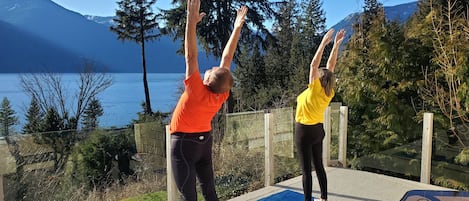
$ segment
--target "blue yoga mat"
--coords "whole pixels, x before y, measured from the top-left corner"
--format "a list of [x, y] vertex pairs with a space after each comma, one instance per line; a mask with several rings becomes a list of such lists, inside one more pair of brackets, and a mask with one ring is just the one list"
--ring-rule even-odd
[[259, 201], [303, 201], [304, 199], [303, 195], [304, 194], [289, 190], [285, 190], [285, 191], [280, 192], [269, 196], [258, 200]]

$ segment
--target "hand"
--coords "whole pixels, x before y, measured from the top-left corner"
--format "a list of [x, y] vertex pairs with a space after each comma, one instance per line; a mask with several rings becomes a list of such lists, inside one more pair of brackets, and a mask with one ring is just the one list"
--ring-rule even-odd
[[330, 29], [324, 36], [322, 42], [323, 45], [326, 45], [331, 42], [333, 36], [334, 30], [335, 29]]
[[242, 7], [238, 9], [237, 14], [237, 15], [234, 25], [235, 28], [240, 27], [242, 27], [245, 21], [245, 17], [247, 13], [248, 9], [246, 6], [242, 6]]
[[187, 3], [187, 23], [194, 24], [195, 24], [199, 23], [206, 14], [204, 12], [200, 13], [199, 14], [200, 8], [200, 0], [188, 0]]
[[337, 33], [335, 37], [335, 43], [337, 44], [341, 44], [345, 36], [346, 31], [343, 29], [342, 29], [338, 32]]

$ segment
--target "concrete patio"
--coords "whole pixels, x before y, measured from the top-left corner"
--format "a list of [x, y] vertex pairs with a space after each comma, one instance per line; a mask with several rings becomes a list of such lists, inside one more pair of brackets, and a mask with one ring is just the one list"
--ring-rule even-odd
[[[394, 177], [367, 172], [341, 168], [327, 167], [326, 168], [328, 179], [328, 200], [335, 201], [352, 201], [356, 200], [365, 201], [398, 201], [404, 196], [407, 191], [414, 190], [453, 190], [446, 188], [422, 183]], [[283, 182], [248, 193], [230, 200], [231, 201], [256, 201], [260, 199], [285, 190], [290, 190], [302, 193], [302, 178], [299, 176]], [[313, 195], [315, 198], [319, 197], [320, 192], [319, 187], [315, 173], [313, 173]]]

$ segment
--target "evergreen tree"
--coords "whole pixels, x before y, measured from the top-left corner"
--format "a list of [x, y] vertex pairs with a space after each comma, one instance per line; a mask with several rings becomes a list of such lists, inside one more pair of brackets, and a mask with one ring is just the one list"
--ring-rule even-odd
[[295, 25], [298, 13], [298, 4], [293, 0], [289, 0], [280, 5], [278, 21], [274, 22], [273, 27], [273, 34], [276, 39], [275, 43], [270, 43], [267, 49], [264, 59], [267, 78], [266, 80], [267, 84], [265, 94], [270, 97], [268, 103], [264, 106], [265, 108], [280, 107], [288, 105], [292, 96], [290, 89], [290, 80], [292, 79], [292, 75], [296, 73], [290, 65], [289, 61], [291, 56], [292, 46], [292, 40], [295, 30]]
[[[290, 106], [294, 105], [295, 99], [299, 92], [305, 88], [307, 84], [310, 62], [319, 43], [325, 26], [325, 19], [320, 1], [303, 1], [299, 3], [293, 0], [279, 4], [279, 19], [273, 23], [273, 34], [276, 40], [269, 44], [266, 53], [261, 55], [256, 46], [251, 50], [244, 48], [239, 48], [243, 51], [240, 55], [240, 68], [236, 69], [237, 84], [235, 87], [236, 97], [240, 105], [240, 109], [257, 110], [275, 107]], [[264, 59], [261, 63], [260, 59]]]
[[[243, 29], [243, 33], [240, 39], [240, 44], [262, 44], [263, 49], [266, 45], [268, 40], [272, 39], [272, 36], [264, 23], [276, 15], [274, 10], [276, 3], [272, 3], [267, 0], [256, 1], [252, 0], [225, 0], [223, 1], [202, 1], [200, 11], [208, 14], [202, 19], [201, 26], [197, 26], [198, 39], [204, 50], [209, 54], [220, 57], [232, 31], [231, 23], [235, 20], [237, 10], [241, 5], [245, 5], [249, 7], [246, 22], [252, 26], [247, 26]], [[176, 39], [184, 40], [186, 13], [186, 0], [173, 0], [174, 8], [162, 11], [162, 16], [166, 21], [166, 27], [161, 32], [172, 35]], [[238, 58], [235, 53], [235, 63]], [[183, 51], [181, 46], [180, 52]]]
[[[302, 31], [306, 37], [307, 41], [314, 41], [318, 33], [324, 33], [326, 19], [324, 10], [322, 8], [322, 2], [319, 0], [302, 0], [301, 3], [302, 7], [301, 18], [304, 23], [301, 23], [297, 26], [300, 26]], [[307, 43], [311, 45], [315, 43]]]
[[[325, 14], [321, 6], [321, 2], [318, 0], [307, 1], [309, 0], [303, 0], [300, 4], [301, 6], [295, 27], [295, 32], [293, 33], [291, 53], [289, 64], [292, 68], [293, 73], [290, 85], [294, 94], [298, 94], [306, 88], [309, 79], [310, 63], [318, 46], [322, 39], [322, 35], [325, 30]], [[323, 59], [321, 61], [323, 67], [329, 55], [328, 49], [327, 48], [323, 55]]]
[[26, 134], [41, 132], [41, 124], [43, 115], [41, 112], [38, 102], [36, 98], [32, 98], [31, 101], [28, 111], [26, 115], [26, 121], [27, 121], [23, 128], [23, 133]]
[[99, 117], [103, 115], [103, 109], [101, 105], [99, 100], [95, 98], [94, 97], [88, 105], [84, 112], [84, 116], [83, 121], [84, 129], [92, 129], [97, 128], [99, 124], [98, 117]]
[[140, 44], [141, 48], [143, 79], [145, 95], [145, 101], [146, 105], [145, 112], [147, 114], [152, 114], [151, 104], [147, 78], [147, 73], [145, 49], [145, 42], [153, 40], [157, 38], [159, 34], [152, 34], [158, 26], [156, 18], [156, 14], [152, 12], [152, 6], [155, 4], [156, 0], [122, 0], [118, 2], [119, 7], [116, 11], [117, 19], [113, 21], [117, 24], [109, 29], [118, 35], [118, 39], [123, 41], [128, 40]]
[[45, 144], [49, 146], [53, 149], [54, 171], [62, 171], [67, 161], [72, 148], [74, 131], [69, 130], [70, 128], [64, 121], [68, 117], [62, 118], [58, 112], [54, 107], [51, 107], [48, 109], [42, 124], [42, 129], [43, 133], [38, 134], [34, 135], [35, 142], [39, 144]]
[[269, 98], [265, 97], [265, 93], [260, 92], [265, 89], [268, 84], [266, 80], [267, 78], [265, 70], [265, 65], [263, 56], [260, 51], [260, 48], [257, 44], [252, 47], [245, 45], [240, 46], [241, 54], [239, 55], [240, 61], [240, 65], [234, 71], [234, 76], [237, 80], [233, 89], [233, 93], [237, 102], [237, 111], [253, 110], [257, 110], [264, 109], [264, 107], [267, 103]]
[[367, 129], [366, 123], [380, 116], [374, 110], [381, 101], [373, 100], [373, 87], [377, 88], [375, 84], [377, 77], [377, 72], [378, 68], [370, 63], [368, 54], [371, 42], [369, 35], [372, 24], [372, 20], [376, 20], [375, 24], [384, 23], [381, 18], [376, 16], [384, 16], [383, 10], [375, 7], [371, 7], [371, 5], [378, 5], [373, 2], [366, 1], [369, 3], [364, 6], [364, 11], [357, 22], [353, 25], [353, 34], [348, 42], [345, 50], [337, 63], [338, 89], [339, 94], [343, 97], [343, 102], [350, 108], [349, 121], [350, 128], [349, 133], [351, 144], [350, 149], [352, 153], [360, 155], [375, 151], [379, 148], [381, 143], [375, 143], [378, 139], [373, 143], [375, 132]]
[[63, 130], [64, 126], [62, 118], [61, 119], [60, 115], [54, 107], [50, 107], [47, 111], [43, 122], [42, 125], [42, 130], [46, 132], [51, 131], [58, 131]]
[[409, 36], [420, 42], [421, 46], [427, 50], [430, 63], [424, 67], [425, 77], [424, 84], [421, 89], [421, 94], [426, 104], [425, 109], [434, 113], [437, 124], [435, 124], [436, 130], [441, 129], [448, 132], [457, 137], [460, 144], [467, 146], [461, 139], [460, 133], [465, 133], [458, 131], [463, 127], [467, 127], [469, 122], [469, 97], [469, 90], [468, 86], [469, 78], [469, 61], [467, 57], [469, 50], [469, 27], [467, 19], [469, 2], [460, 0], [437, 1], [421, 0], [419, 3], [419, 13], [411, 19], [408, 32]]
[[103, 190], [116, 182], [114, 181], [112, 176], [113, 172], [113, 161], [116, 159], [113, 157], [123, 150], [130, 151], [135, 144], [131, 139], [128, 133], [119, 133], [117, 136], [115, 132], [109, 132], [98, 129], [92, 131], [89, 137], [85, 140], [75, 149], [71, 156], [74, 158], [73, 163], [74, 163], [73, 170], [76, 173], [74, 179], [84, 185], [83, 187], [89, 190], [98, 189]]
[[374, 27], [370, 32], [370, 39], [373, 41], [370, 49], [369, 60], [376, 69], [377, 77], [371, 89], [374, 95], [372, 99], [377, 102], [375, 112], [379, 114], [379, 117], [367, 122], [367, 129], [375, 128], [375, 139], [383, 139], [382, 143], [384, 147], [389, 147], [389, 145], [400, 145], [418, 139], [420, 135], [419, 126], [415, 120], [419, 108], [421, 108], [421, 102], [418, 94], [419, 88], [415, 83], [420, 83], [422, 79], [422, 73], [420, 69], [405, 57], [407, 51], [412, 49], [408, 45], [401, 26], [396, 22], [387, 22], [383, 25]]
[[2, 136], [9, 136], [12, 128], [12, 126], [16, 125], [18, 122], [18, 117], [15, 116], [15, 112], [12, 108], [10, 104], [10, 102], [7, 97], [4, 97], [0, 108], [0, 131]]
[[273, 33], [277, 39], [277, 43], [272, 43], [269, 47], [266, 57], [266, 69], [268, 76], [270, 84], [275, 85], [283, 89], [287, 89], [288, 87], [290, 78], [293, 73], [289, 64], [290, 54], [292, 46], [292, 40], [295, 29], [294, 25], [298, 8], [297, 4], [295, 0], [290, 0], [284, 4], [280, 6], [280, 17], [278, 22], [274, 23], [273, 28]]
[[414, 83], [420, 83], [422, 78], [419, 66], [409, 56], [415, 54], [415, 48], [408, 45], [414, 45], [413, 41], [408, 41], [404, 36], [403, 28], [397, 22], [388, 22], [385, 18], [384, 11], [381, 4], [376, 1], [366, 1], [365, 10], [358, 23], [354, 27], [354, 33], [348, 43], [347, 47], [338, 63], [338, 92], [342, 95], [343, 101], [350, 107], [349, 122], [349, 133], [351, 144], [350, 149], [355, 156], [359, 156], [370, 153], [375, 153], [380, 150], [412, 141], [419, 135], [417, 122], [415, 121], [416, 111], [421, 104], [418, 94], [419, 87]]

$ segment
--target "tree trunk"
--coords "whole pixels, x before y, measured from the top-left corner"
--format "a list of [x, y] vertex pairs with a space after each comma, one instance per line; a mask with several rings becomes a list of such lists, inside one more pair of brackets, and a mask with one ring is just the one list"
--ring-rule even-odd
[[141, 31], [141, 35], [142, 33], [141, 40], [141, 46], [142, 58], [143, 76], [144, 89], [145, 97], [145, 108], [144, 113], [147, 114], [151, 115], [153, 113], [151, 107], [150, 97], [147, 79], [146, 63], [145, 54], [145, 46], [144, 31], [142, 26]]

